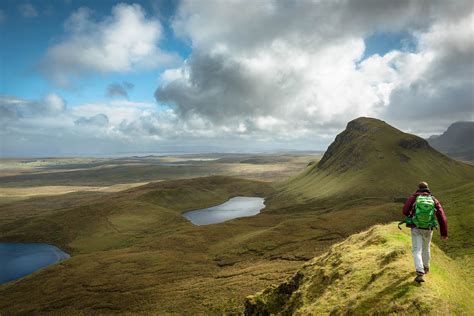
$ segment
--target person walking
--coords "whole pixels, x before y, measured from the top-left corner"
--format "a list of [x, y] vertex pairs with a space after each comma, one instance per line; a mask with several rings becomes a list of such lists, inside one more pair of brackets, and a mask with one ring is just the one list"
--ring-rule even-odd
[[412, 251], [416, 274], [415, 282], [419, 283], [424, 282], [424, 275], [429, 272], [430, 264], [430, 244], [433, 233], [433, 229], [437, 227], [437, 223], [439, 223], [441, 237], [444, 241], [448, 239], [448, 229], [446, 216], [440, 202], [432, 195], [427, 182], [422, 182], [418, 184], [418, 190], [408, 198], [403, 208], [403, 213], [406, 217], [406, 221], [407, 227], [411, 228], [412, 246]]

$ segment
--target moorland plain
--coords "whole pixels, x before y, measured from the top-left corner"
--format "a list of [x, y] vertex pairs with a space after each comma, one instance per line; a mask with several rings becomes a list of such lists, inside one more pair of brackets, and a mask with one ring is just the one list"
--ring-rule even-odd
[[[325, 252], [334, 244], [375, 224], [392, 222], [401, 218], [401, 203], [420, 179], [426, 177], [447, 210], [452, 237], [449, 243], [438, 245], [458, 264], [463, 277], [472, 278], [465, 270], [472, 268], [472, 238], [463, 232], [473, 230], [473, 215], [474, 168], [452, 160], [435, 151], [417, 137], [403, 133], [380, 121], [359, 118], [337, 137], [320, 162], [309, 163], [308, 157], [299, 157], [302, 172], [289, 179], [274, 171], [249, 172], [246, 179], [219, 175], [200, 177], [200, 163], [194, 177], [183, 171], [173, 180], [157, 181], [118, 192], [78, 192], [60, 195], [37, 197], [5, 203], [1, 206], [0, 241], [37, 241], [57, 245], [72, 255], [71, 259], [0, 287], [0, 310], [10, 313], [140, 313], [230, 313], [243, 311], [245, 297], [273, 284], [277, 284], [297, 272], [306, 261]], [[266, 207], [256, 216], [237, 219], [215, 225], [195, 226], [181, 215], [186, 211], [220, 204], [235, 196], [251, 196], [264, 197]], [[94, 172], [87, 169], [74, 174], [75, 185], [93, 184]], [[255, 158], [225, 157], [225, 164], [255, 165]], [[116, 175], [121, 183], [146, 180], [134, 170], [124, 175]], [[94, 186], [118, 184], [105, 176], [110, 168], [103, 169]], [[22, 175], [6, 176], [5, 188], [27, 180]], [[422, 167], [423, 156], [442, 169], [438, 172]], [[41, 175], [28, 175], [30, 185], [42, 183]], [[44, 177], [45, 184], [53, 184], [59, 171]], [[263, 167], [275, 158], [265, 157]], [[390, 167], [381, 174], [385, 160]], [[25, 292], [31, 298], [27, 303], [24, 299]], [[439, 243], [439, 237], [435, 235], [434, 242]]]

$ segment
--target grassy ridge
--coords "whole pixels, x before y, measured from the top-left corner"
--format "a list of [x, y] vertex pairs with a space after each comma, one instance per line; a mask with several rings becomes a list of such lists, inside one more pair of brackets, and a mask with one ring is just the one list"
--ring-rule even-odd
[[[465, 295], [467, 280], [473, 280], [474, 239], [470, 233], [474, 228], [474, 213], [472, 197], [474, 193], [474, 167], [448, 158], [433, 149], [423, 139], [400, 131], [379, 120], [367, 118], [359, 118], [349, 123], [346, 130], [338, 135], [318, 164], [309, 165], [302, 173], [277, 186], [278, 193], [273, 197], [275, 203], [285, 205], [288, 210], [299, 209], [294, 205], [318, 205], [319, 213], [328, 216], [328, 224], [334, 229], [342, 222], [360, 228], [369, 222], [369, 218], [380, 216], [378, 220], [382, 222], [387, 221], [390, 205], [382, 212], [378, 212], [376, 207], [410, 194], [413, 187], [421, 180], [428, 181], [433, 192], [444, 205], [450, 228], [450, 242], [440, 244], [444, 252], [435, 247], [434, 254], [440, 257], [434, 265], [436, 271], [432, 275], [437, 283], [427, 288], [432, 302], [445, 295], [447, 298], [433, 304], [423, 305], [419, 299], [421, 292], [412, 296], [412, 287], [407, 281], [407, 274], [399, 279], [394, 272], [380, 270], [380, 274], [385, 274], [385, 286], [372, 293], [370, 288], [357, 283], [370, 277], [368, 284], [380, 277], [366, 271], [365, 275], [347, 273], [349, 277], [339, 275], [337, 267], [332, 265], [325, 268], [322, 259], [315, 259], [314, 269], [319, 272], [304, 269], [312, 280], [305, 285], [300, 284], [304, 276], [297, 274], [287, 282], [268, 289], [247, 301], [247, 314], [264, 313], [292, 313], [309, 314], [350, 313], [363, 314], [400, 312], [405, 313], [424, 313], [438, 311], [449, 313], [472, 313], [473, 304], [465, 305], [473, 299]], [[375, 253], [398, 246], [392, 240], [404, 240], [403, 253], [409, 254], [409, 241], [392, 227], [376, 228], [380, 234], [387, 235], [381, 230], [386, 230], [390, 236], [384, 239], [384, 245], [376, 244]], [[364, 269], [368, 266], [375, 271], [381, 268], [373, 265], [362, 266], [371, 262], [361, 258], [372, 255], [368, 244], [358, 249], [351, 246], [351, 237], [342, 247], [348, 252], [362, 255], [356, 260], [348, 259], [349, 264]], [[399, 269], [412, 272], [411, 260], [397, 259], [394, 271]], [[460, 292], [449, 292], [450, 282], [460, 280]], [[459, 265], [449, 261], [444, 253], [455, 259]], [[439, 236], [435, 234], [434, 242], [439, 242]], [[346, 284], [349, 289], [340, 291]], [[400, 217], [400, 207], [395, 212]], [[369, 237], [367, 233], [357, 236]], [[381, 292], [382, 298], [376, 298]]]
[[[278, 314], [312, 315], [333, 314], [358, 314], [362, 315], [379, 314], [472, 314], [474, 310], [474, 295], [472, 284], [455, 262], [444, 254], [436, 245], [432, 245], [432, 261], [430, 273], [426, 276], [427, 282], [420, 286], [413, 282], [414, 275], [411, 258], [411, 240], [408, 231], [399, 231], [394, 225], [374, 226], [369, 230], [352, 236], [343, 242], [335, 245], [326, 253], [308, 263], [292, 277], [280, 285], [271, 287], [256, 295], [247, 298], [245, 314], [249, 315]], [[456, 286], [451, 285], [455, 279]]]
[[[346, 147], [347, 139], [338, 140], [321, 164], [310, 164], [302, 174], [287, 182], [273, 186], [268, 183], [221, 176], [158, 182], [117, 193], [94, 193], [59, 196], [49, 203], [47, 198], [13, 203], [0, 211], [8, 217], [0, 219], [0, 240], [40, 241], [58, 245], [74, 254], [70, 260], [37, 272], [21, 280], [0, 286], [0, 311], [8, 313], [157, 313], [235, 313], [242, 312], [244, 297], [272, 284], [279, 283], [299, 270], [302, 263], [328, 250], [331, 245], [375, 224], [390, 222], [401, 217], [401, 203], [394, 203], [393, 197], [411, 193], [410, 184], [415, 185], [421, 176], [431, 182], [436, 195], [445, 205], [450, 225], [450, 242], [441, 246], [446, 253], [466, 263], [472, 258], [472, 238], [464, 230], [472, 231], [471, 217], [473, 185], [472, 168], [456, 162], [422, 145], [419, 140], [394, 129], [386, 130], [386, 124], [363, 119], [362, 125], [349, 132], [350, 147]], [[208, 226], [194, 226], [180, 216], [184, 211], [218, 204], [236, 195], [265, 196], [267, 206], [260, 215]], [[433, 167], [425, 167], [422, 152], [426, 150], [426, 159], [433, 159]], [[373, 149], [383, 154], [383, 159], [366, 154]], [[389, 147], [379, 136], [388, 132]], [[442, 263], [440, 273], [452, 265]], [[382, 279], [389, 282], [393, 274], [386, 274]], [[403, 264], [410, 265], [412, 261], [406, 255]], [[25, 292], [31, 300], [24, 301]]]
[[434, 241], [451, 257], [460, 262], [466, 273], [470, 274], [474, 279], [474, 239], [472, 233], [474, 230], [474, 182], [469, 182], [462, 185], [453, 187], [436, 195], [443, 205], [448, 219], [449, 235], [449, 242], [445, 243], [441, 242], [438, 234], [434, 233]]
[[411, 188], [407, 184], [414, 185], [423, 180], [429, 182], [431, 188], [437, 191], [445, 190], [463, 183], [474, 180], [474, 167], [454, 160], [432, 149], [424, 139], [403, 132], [379, 120], [368, 118], [360, 118], [348, 123], [346, 130], [338, 135], [318, 164], [308, 166], [302, 173], [283, 183], [278, 187], [282, 195], [293, 196], [298, 200], [318, 199], [323, 200], [341, 196], [345, 199], [353, 199], [359, 197], [385, 197], [389, 199], [399, 196], [405, 196], [411, 193]]

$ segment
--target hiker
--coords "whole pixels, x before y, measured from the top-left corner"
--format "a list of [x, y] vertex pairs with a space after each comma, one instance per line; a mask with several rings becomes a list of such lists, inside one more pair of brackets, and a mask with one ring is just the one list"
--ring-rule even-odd
[[418, 184], [418, 190], [411, 196], [407, 200], [403, 208], [403, 213], [407, 218], [406, 225], [411, 228], [412, 248], [416, 273], [415, 281], [419, 283], [424, 282], [423, 276], [429, 272], [430, 250], [430, 244], [433, 233], [433, 228], [437, 227], [436, 219], [439, 224], [441, 237], [444, 241], [448, 239], [447, 230], [447, 220], [443, 209], [440, 203], [435, 197], [431, 195], [427, 182], [422, 182]]

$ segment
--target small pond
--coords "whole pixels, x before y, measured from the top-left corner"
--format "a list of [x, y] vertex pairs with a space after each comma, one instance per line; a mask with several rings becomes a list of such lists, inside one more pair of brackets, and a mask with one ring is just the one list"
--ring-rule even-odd
[[190, 211], [182, 215], [196, 225], [205, 225], [219, 223], [236, 218], [252, 216], [259, 214], [261, 210], [265, 207], [264, 198], [258, 197], [235, 197], [222, 204], [207, 208]]
[[0, 243], [0, 284], [2, 284], [22, 277], [42, 268], [71, 257], [69, 255], [58, 248], [51, 245], [40, 243]]

